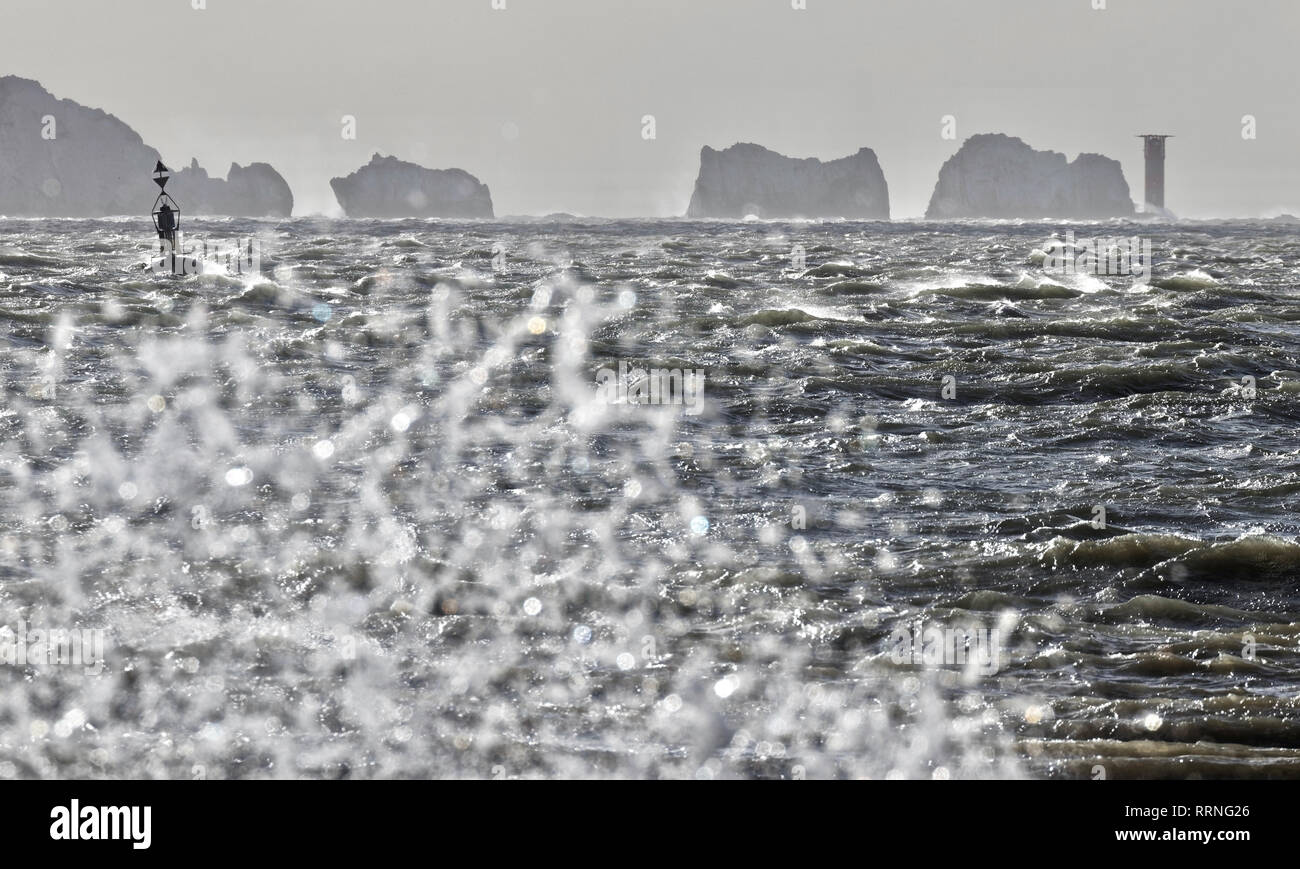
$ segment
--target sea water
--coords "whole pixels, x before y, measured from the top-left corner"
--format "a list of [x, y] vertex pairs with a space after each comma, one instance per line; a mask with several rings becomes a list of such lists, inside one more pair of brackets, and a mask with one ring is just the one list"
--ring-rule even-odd
[[[890, 777], [1300, 775], [1300, 546], [1294, 509], [1300, 492], [1300, 240], [1292, 223], [819, 223], [627, 221], [294, 221], [193, 221], [190, 242], [256, 238], [262, 274], [154, 275], [140, 221], [0, 220], [0, 649], [0, 771], [2, 777]], [[1150, 271], [1096, 268], [1109, 241], [1135, 239]]]

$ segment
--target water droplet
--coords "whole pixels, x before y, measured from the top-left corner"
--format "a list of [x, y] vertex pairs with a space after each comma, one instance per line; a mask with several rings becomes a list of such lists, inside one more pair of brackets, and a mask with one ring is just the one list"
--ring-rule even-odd
[[245, 485], [251, 482], [254, 476], [251, 470], [245, 467], [236, 467], [228, 470], [225, 476], [225, 480], [228, 486], [237, 487]]

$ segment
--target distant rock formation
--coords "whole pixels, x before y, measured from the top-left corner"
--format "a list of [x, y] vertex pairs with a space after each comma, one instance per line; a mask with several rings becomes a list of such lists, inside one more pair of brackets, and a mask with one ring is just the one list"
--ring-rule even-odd
[[756, 144], [740, 143], [720, 151], [707, 146], [701, 150], [700, 168], [686, 217], [740, 219], [752, 214], [762, 218], [834, 218], [889, 219], [888, 187], [876, 155], [867, 147], [850, 156], [826, 163], [814, 158], [800, 159], [787, 157]]
[[974, 135], [943, 165], [925, 217], [930, 218], [1075, 218], [1086, 219], [1131, 216], [1136, 212], [1119, 161], [1095, 154], [1081, 154], [1072, 163], [1061, 153], [1035, 150], [1018, 138], [997, 134]]
[[149, 212], [156, 192], [149, 175], [158, 156], [131, 128], [110, 114], [53, 97], [37, 82], [10, 76], [0, 78], [0, 214], [11, 216], [98, 216]]
[[345, 177], [332, 179], [330, 183], [337, 200], [347, 216], [361, 218], [443, 217], [450, 218], [492, 218], [494, 214], [489, 188], [472, 175], [460, 169], [434, 170], [376, 153], [370, 163]]
[[[133, 130], [114, 115], [51, 95], [37, 82], [12, 76], [0, 77], [0, 215], [40, 217], [88, 217], [148, 214], [158, 190], [151, 182], [152, 169], [161, 156]], [[196, 165], [177, 174], [167, 191], [174, 193], [186, 215], [288, 216], [294, 200], [284, 179], [267, 164], [254, 164], [246, 169], [233, 165], [229, 180], [212, 179]]]
[[225, 180], [211, 178], [199, 165], [196, 160], [192, 160], [189, 167], [175, 173], [167, 189], [188, 213], [195, 215], [234, 216], [263, 216], [288, 217], [292, 212], [294, 199], [287, 182], [273, 167], [265, 163], [254, 163], [245, 168], [233, 162]]

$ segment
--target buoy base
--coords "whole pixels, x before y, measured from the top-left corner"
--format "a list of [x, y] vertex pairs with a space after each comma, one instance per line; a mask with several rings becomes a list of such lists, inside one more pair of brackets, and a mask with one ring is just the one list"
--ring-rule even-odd
[[154, 272], [160, 274], [183, 275], [201, 274], [201, 265], [199, 259], [187, 256], [179, 256], [175, 254], [169, 254], [153, 260], [152, 267]]

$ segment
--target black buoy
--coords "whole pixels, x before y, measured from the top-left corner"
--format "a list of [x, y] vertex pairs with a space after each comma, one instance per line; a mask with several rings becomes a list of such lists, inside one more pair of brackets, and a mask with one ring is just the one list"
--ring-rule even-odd
[[178, 240], [181, 236], [181, 211], [178, 203], [165, 190], [171, 171], [159, 160], [153, 174], [153, 180], [159, 187], [161, 192], [155, 201], [152, 215], [155, 228], [160, 242], [161, 266], [173, 274], [185, 272], [184, 257], [178, 262], [177, 254]]

